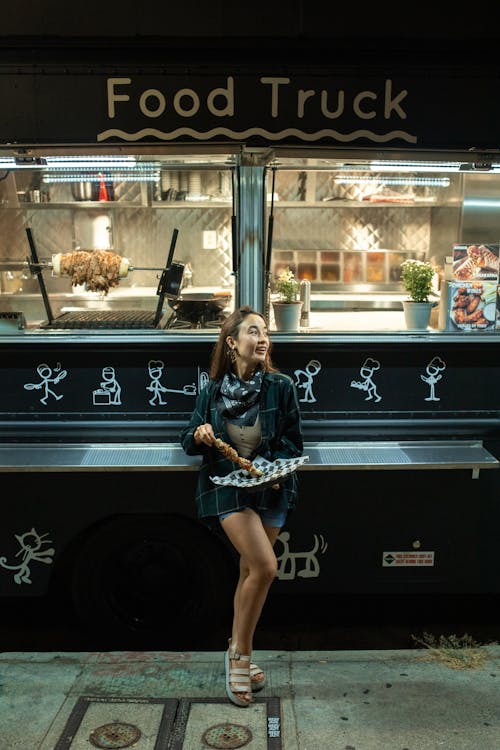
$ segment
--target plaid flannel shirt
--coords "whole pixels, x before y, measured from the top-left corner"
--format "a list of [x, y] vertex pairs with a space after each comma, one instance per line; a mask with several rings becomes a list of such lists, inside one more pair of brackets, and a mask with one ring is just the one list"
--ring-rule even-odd
[[[281, 482], [279, 490], [268, 488], [256, 492], [248, 493], [235, 487], [219, 486], [210, 481], [210, 476], [224, 476], [239, 468], [236, 464], [227, 459], [214, 447], [195, 444], [194, 432], [200, 424], [211, 423], [216, 437], [229, 442], [224, 420], [217, 411], [215, 402], [221, 381], [211, 381], [198, 396], [189, 424], [182, 430], [180, 438], [183, 449], [189, 455], [201, 455], [202, 459], [195, 497], [199, 517], [209, 517], [236, 510], [252, 505], [258, 509], [276, 509], [290, 511], [296, 506], [298, 485], [296, 471]], [[259, 415], [262, 431], [261, 442], [251, 456], [250, 461], [258, 454], [270, 462], [280, 458], [294, 458], [302, 455], [303, 447], [300, 412], [295, 385], [290, 377], [281, 373], [265, 373], [262, 384]]]

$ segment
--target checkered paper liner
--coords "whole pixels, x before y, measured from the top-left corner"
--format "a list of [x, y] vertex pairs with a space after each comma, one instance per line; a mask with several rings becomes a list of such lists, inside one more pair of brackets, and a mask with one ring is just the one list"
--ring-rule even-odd
[[297, 470], [297, 468], [309, 460], [309, 456], [302, 456], [297, 458], [283, 459], [277, 459], [273, 462], [268, 461], [259, 455], [252, 462], [255, 468], [262, 470], [264, 475], [257, 477], [253, 477], [245, 470], [241, 469], [234, 471], [227, 475], [222, 477], [215, 476], [210, 478], [213, 483], [223, 486], [231, 486], [249, 490], [257, 490], [264, 489], [268, 486], [279, 482]]

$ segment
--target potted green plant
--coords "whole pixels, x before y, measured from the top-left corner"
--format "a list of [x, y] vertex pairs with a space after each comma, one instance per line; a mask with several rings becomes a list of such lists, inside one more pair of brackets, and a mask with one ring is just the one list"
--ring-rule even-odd
[[401, 279], [404, 287], [408, 294], [408, 300], [403, 300], [403, 307], [405, 315], [405, 320], [407, 328], [414, 329], [426, 329], [429, 324], [432, 303], [429, 299], [432, 289], [432, 284], [435, 271], [431, 263], [427, 261], [421, 261], [414, 259], [406, 259], [401, 265], [402, 272]]
[[298, 298], [300, 285], [292, 270], [288, 266], [278, 274], [273, 290], [276, 296], [272, 300], [275, 322], [277, 330], [294, 331], [299, 330], [302, 303]]

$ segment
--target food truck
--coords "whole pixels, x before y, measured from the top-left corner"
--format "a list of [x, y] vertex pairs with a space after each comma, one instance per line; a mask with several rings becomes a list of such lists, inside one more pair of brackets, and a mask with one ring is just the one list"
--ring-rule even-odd
[[[223, 320], [235, 307], [247, 303], [269, 316], [275, 366], [293, 378], [299, 393], [307, 460], [299, 467], [300, 502], [277, 540], [278, 574], [274, 596], [498, 594], [500, 451], [500, 331], [498, 304], [500, 169], [496, 110], [487, 71], [434, 69], [431, 77], [416, 66], [325, 65], [317, 67], [263, 61], [255, 65], [165, 67], [121, 61], [120, 65], [3, 64], [0, 73], [0, 275], [0, 470], [5, 489], [0, 541], [0, 596], [40, 598], [55, 591], [68, 597], [79, 621], [115, 633], [162, 631], [173, 649], [182, 636], [227, 614], [235, 571], [233, 552], [195, 517], [194, 495], [199, 459], [184, 455], [178, 440], [200, 390], [207, 383], [210, 356]], [[435, 273], [428, 324], [418, 328], [407, 327], [400, 265], [407, 259], [432, 262]], [[282, 330], [277, 323], [275, 281], [282, 271], [291, 271], [300, 282], [301, 315], [295, 329]]]

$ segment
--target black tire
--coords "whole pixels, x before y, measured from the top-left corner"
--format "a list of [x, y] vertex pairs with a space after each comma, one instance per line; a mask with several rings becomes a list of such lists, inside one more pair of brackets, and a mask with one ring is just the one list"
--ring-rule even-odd
[[178, 516], [137, 515], [116, 517], [93, 532], [79, 549], [74, 561], [71, 589], [75, 613], [81, 623], [102, 634], [112, 634], [115, 639], [124, 636], [148, 636], [161, 635], [161, 646], [173, 649], [184, 648], [191, 634], [202, 632], [206, 636], [224, 622], [229, 622], [235, 576], [234, 561], [216, 536], [198, 522]]

